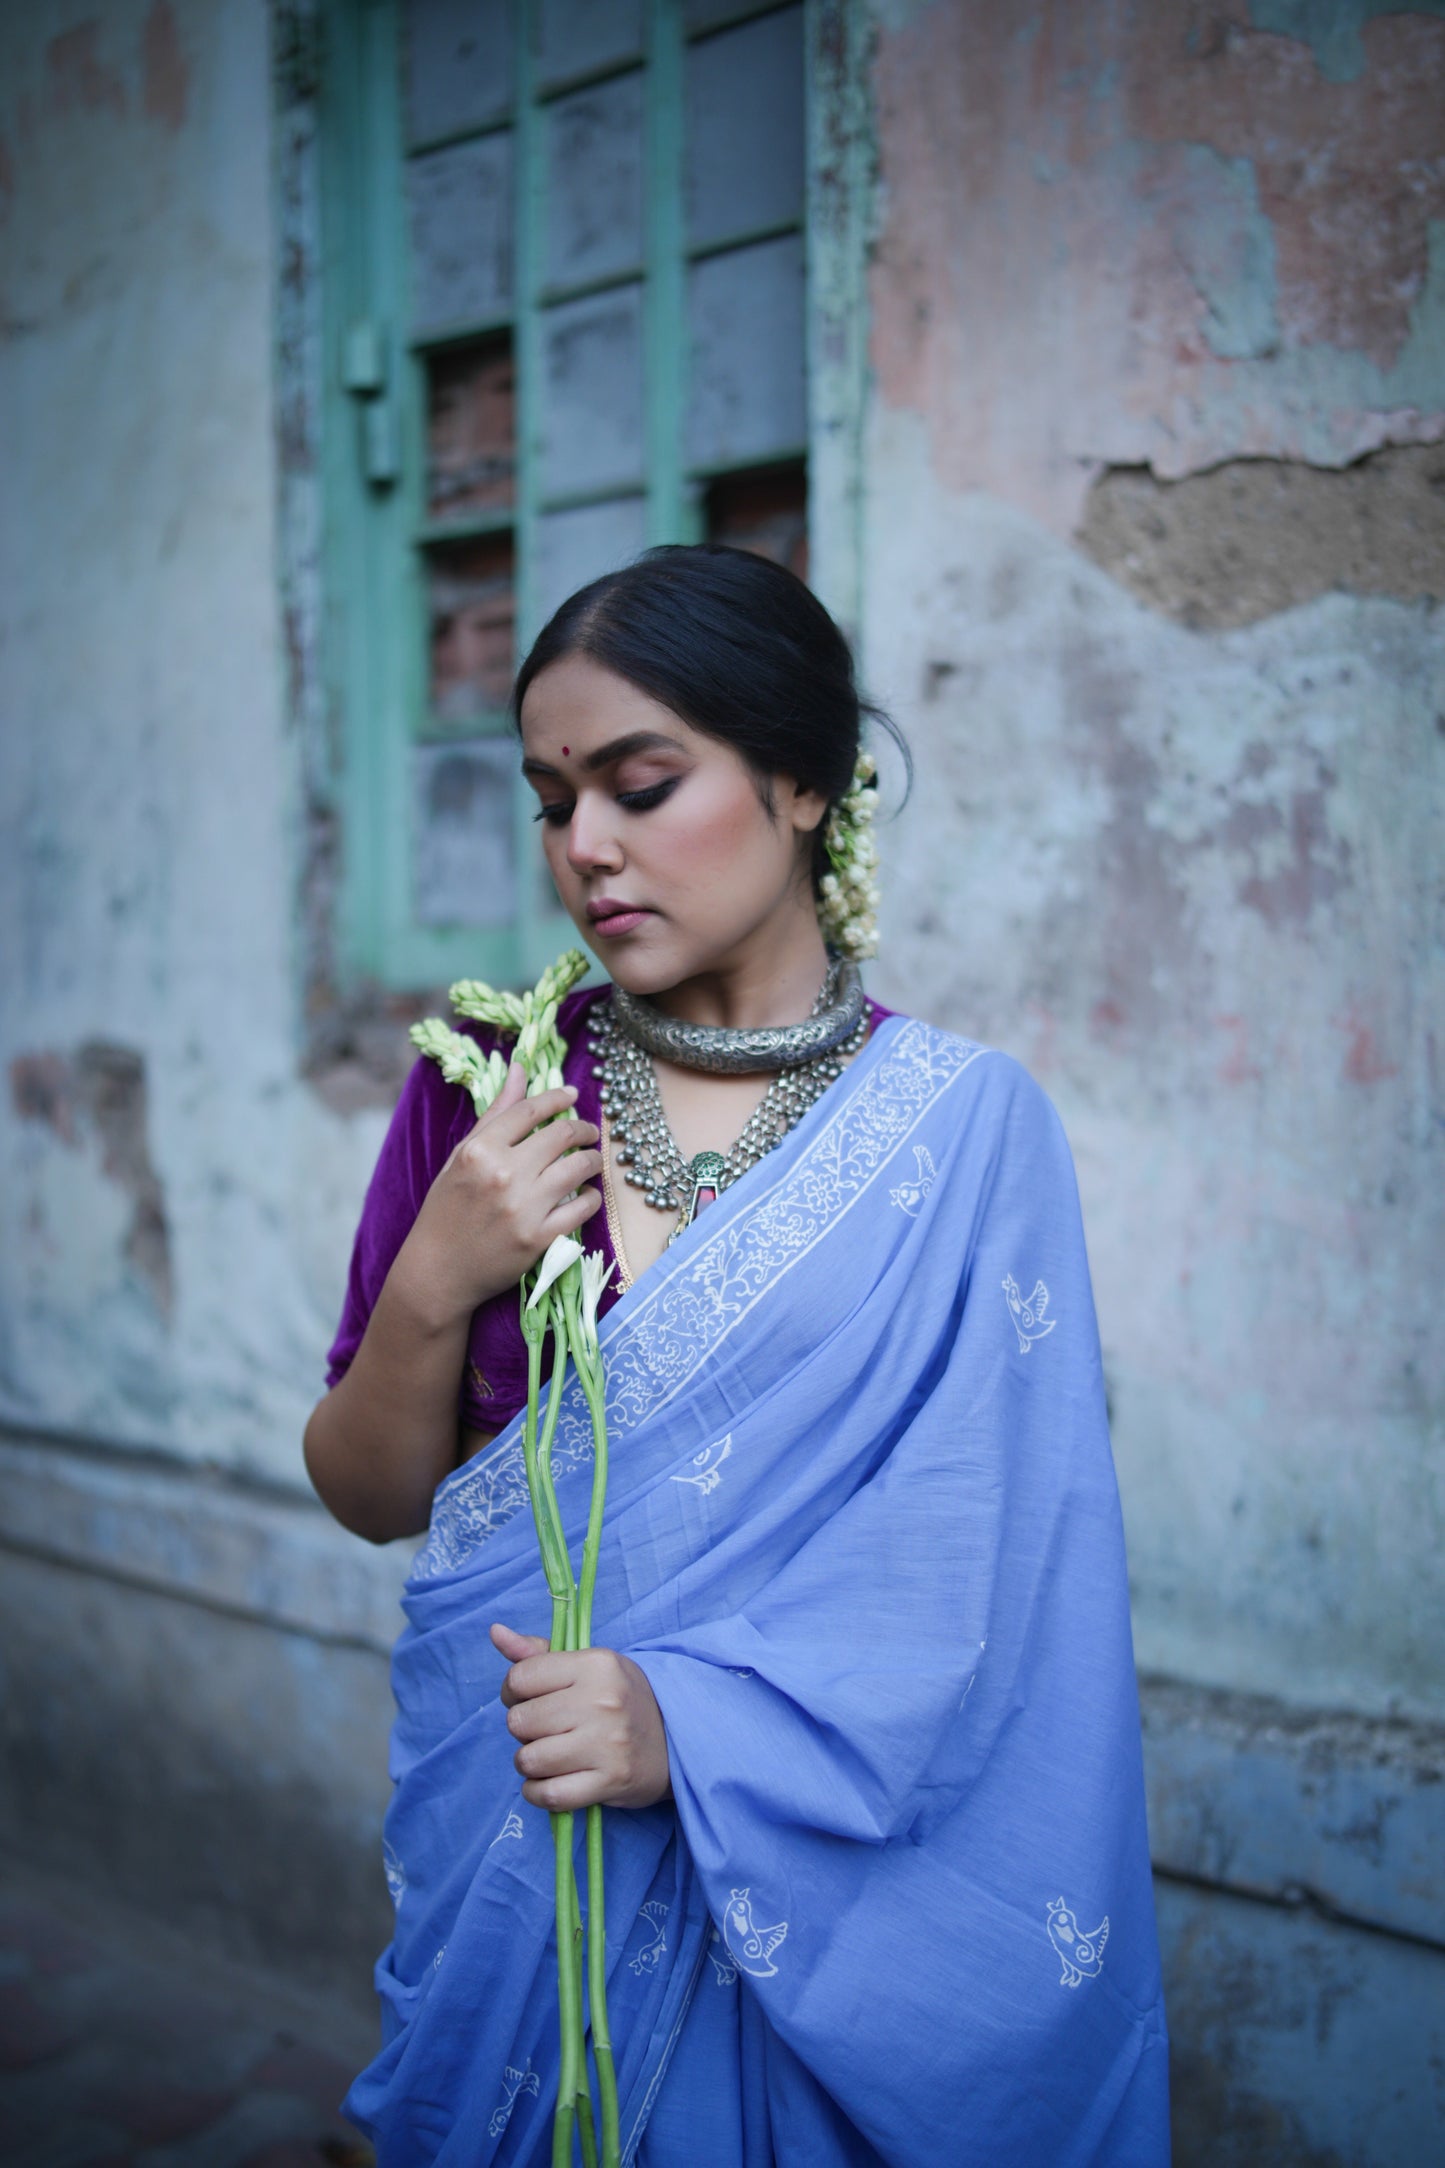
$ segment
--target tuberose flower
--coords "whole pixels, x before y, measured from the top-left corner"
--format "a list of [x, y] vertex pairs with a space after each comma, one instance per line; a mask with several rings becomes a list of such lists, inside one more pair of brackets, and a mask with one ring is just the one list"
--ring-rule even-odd
[[595, 1352], [598, 1346], [597, 1315], [601, 1296], [615, 1268], [613, 1263], [605, 1263], [600, 1251], [583, 1253], [581, 1265], [581, 1291], [580, 1312], [582, 1333], [587, 1346]]
[[553, 1240], [545, 1253], [538, 1269], [537, 1281], [527, 1303], [528, 1310], [535, 1309], [541, 1297], [583, 1254], [583, 1245], [570, 1235], [560, 1235]]

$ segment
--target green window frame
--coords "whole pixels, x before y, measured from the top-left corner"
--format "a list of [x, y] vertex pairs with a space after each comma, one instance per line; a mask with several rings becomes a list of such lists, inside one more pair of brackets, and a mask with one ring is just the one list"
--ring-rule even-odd
[[[515, 983], [575, 938], [549, 889], [524, 787], [509, 778], [506, 818], [513, 868], [509, 905], [496, 925], [428, 922], [417, 906], [415, 748], [477, 747], [508, 730], [500, 702], [448, 719], [431, 699], [426, 569], [446, 547], [510, 548], [516, 652], [523, 651], [547, 613], [538, 570], [541, 522], [552, 513], [637, 495], [644, 543], [696, 540], [706, 529], [708, 491], [759, 467], [806, 475], [811, 583], [851, 629], [859, 595], [857, 446], [862, 410], [866, 149], [856, 11], [846, 0], [804, 0], [807, 192], [795, 215], [688, 238], [684, 228], [685, 76], [691, 52], [735, 27], [790, 13], [787, 0], [728, 5], [699, 0], [641, 0], [639, 48], [571, 72], [539, 70], [541, 0], [489, 0], [509, 15], [513, 79], [482, 119], [407, 141], [403, 0], [323, 0], [320, 114], [322, 215], [323, 461], [327, 677], [338, 748], [337, 798], [343, 842], [333, 955], [344, 983], [411, 991], [473, 974]], [[688, 457], [688, 281], [697, 263], [797, 235], [805, 245], [806, 404], [800, 441], [769, 445], [765, 457]], [[644, 381], [642, 469], [633, 483], [570, 491], [550, 485], [539, 444], [544, 329], [556, 310], [623, 286], [640, 287]], [[563, 285], [547, 279], [546, 133], [563, 101], [641, 71], [644, 150], [642, 258]], [[514, 275], [508, 303], [413, 333], [416, 272], [408, 213], [408, 179], [432, 154], [498, 137], [511, 131]], [[428, 372], [439, 358], [510, 338], [516, 385], [514, 502], [439, 519], [428, 505]]]

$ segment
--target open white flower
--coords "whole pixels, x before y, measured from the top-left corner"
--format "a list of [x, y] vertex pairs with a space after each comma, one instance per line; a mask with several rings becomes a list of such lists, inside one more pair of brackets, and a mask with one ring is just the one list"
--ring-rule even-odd
[[615, 1268], [615, 1264], [605, 1263], [600, 1252], [594, 1251], [583, 1254], [581, 1269], [581, 1328], [585, 1344], [595, 1352], [598, 1346], [597, 1317], [600, 1298]]
[[582, 1245], [573, 1236], [559, 1235], [552, 1242], [544, 1255], [539, 1269], [537, 1283], [527, 1303], [528, 1310], [535, 1309], [541, 1297], [583, 1254]]

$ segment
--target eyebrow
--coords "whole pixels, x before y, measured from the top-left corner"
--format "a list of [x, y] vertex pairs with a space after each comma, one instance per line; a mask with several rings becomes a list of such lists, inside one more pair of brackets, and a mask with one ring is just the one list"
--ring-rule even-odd
[[[680, 752], [685, 751], [680, 743], [662, 733], [653, 731], [638, 731], [617, 738], [582, 758], [580, 765], [585, 773], [593, 774], [633, 754], [662, 748]], [[522, 773], [529, 777], [535, 776], [558, 777], [559, 770], [534, 758], [523, 758]]]

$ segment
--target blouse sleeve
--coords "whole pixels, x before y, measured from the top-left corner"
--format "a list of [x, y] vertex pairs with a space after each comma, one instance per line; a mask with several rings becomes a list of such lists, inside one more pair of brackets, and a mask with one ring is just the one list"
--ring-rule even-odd
[[420, 1057], [412, 1069], [397, 1104], [370, 1182], [354, 1242], [340, 1324], [328, 1355], [327, 1387], [335, 1386], [353, 1360], [389, 1270], [417, 1216], [433, 1180], [472, 1121], [471, 1103], [463, 1088], [446, 1083], [435, 1063]]

